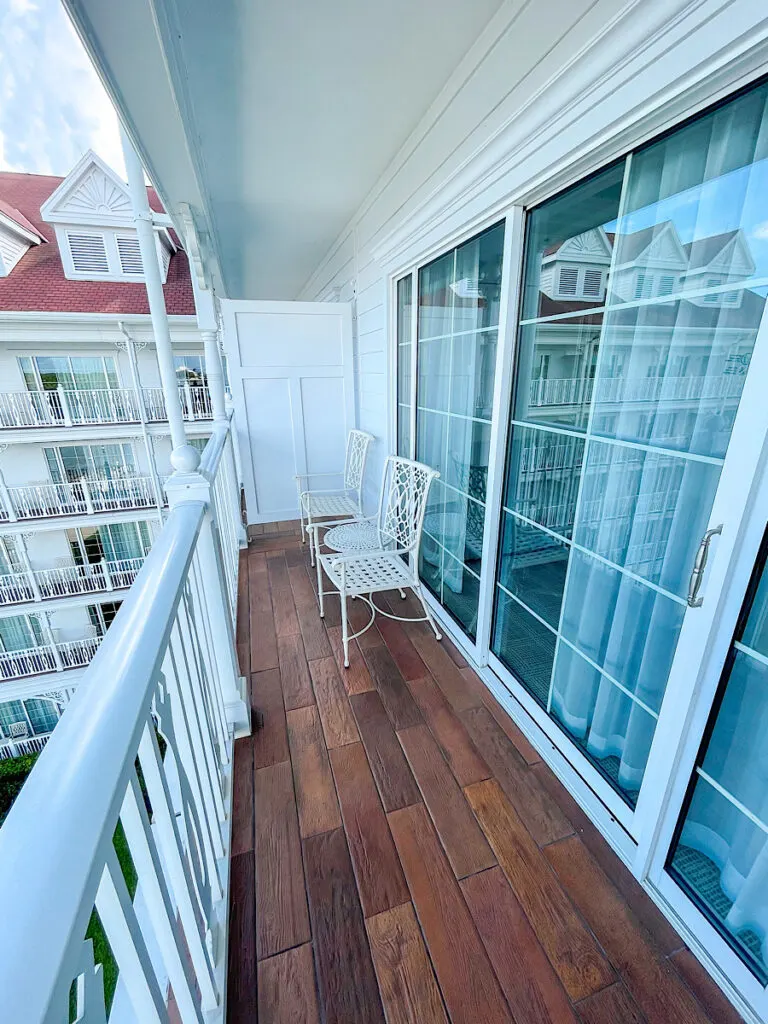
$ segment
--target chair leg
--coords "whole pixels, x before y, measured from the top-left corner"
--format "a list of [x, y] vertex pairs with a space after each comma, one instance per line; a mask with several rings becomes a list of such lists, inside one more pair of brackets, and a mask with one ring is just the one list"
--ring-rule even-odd
[[315, 566], [315, 545], [314, 541], [315, 535], [313, 528], [312, 530], [313, 524], [310, 516], [308, 518], [307, 527], [307, 531], [309, 538], [309, 543], [311, 566]]
[[347, 616], [346, 595], [345, 590], [343, 587], [339, 592], [341, 607], [342, 634], [344, 657], [344, 667], [349, 668], [349, 650], [348, 629]]
[[324, 604], [323, 581], [320, 558], [318, 557], [316, 560], [318, 596], [320, 611], [320, 617], [324, 619]]
[[434, 619], [422, 595], [420, 586], [415, 586], [412, 588], [422, 605], [426, 618], [430, 625], [435, 635], [436, 640], [442, 640], [442, 635], [438, 629]]

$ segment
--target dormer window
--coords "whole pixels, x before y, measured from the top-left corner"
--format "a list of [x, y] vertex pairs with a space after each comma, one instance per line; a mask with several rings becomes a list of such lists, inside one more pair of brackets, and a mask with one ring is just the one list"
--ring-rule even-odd
[[[71, 280], [122, 281], [137, 281], [143, 278], [144, 270], [127, 187], [99, 157], [89, 151], [41, 207], [41, 217], [54, 225], [65, 277]], [[158, 263], [165, 281], [175, 243], [167, 227], [161, 226], [154, 235]]]
[[560, 268], [556, 278], [559, 298], [572, 298], [579, 301], [602, 300], [605, 278], [603, 270], [595, 267], [585, 267], [568, 266]]
[[[73, 227], [57, 228], [65, 274], [68, 279], [106, 280], [141, 280], [143, 276], [143, 267], [138, 238], [135, 232], [128, 229], [118, 230], [84, 230]], [[157, 253], [163, 279], [165, 281], [170, 260], [170, 252], [162, 241], [156, 237]]]

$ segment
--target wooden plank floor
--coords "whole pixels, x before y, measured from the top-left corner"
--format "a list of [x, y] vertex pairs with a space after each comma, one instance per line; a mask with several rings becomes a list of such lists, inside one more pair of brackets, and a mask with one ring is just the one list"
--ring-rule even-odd
[[[237, 638], [241, 670], [250, 680], [252, 704], [264, 718], [254, 735], [235, 743], [228, 1021], [232, 1024], [362, 1024], [385, 1021], [389, 1024], [548, 1024], [734, 1024], [741, 1019], [448, 639], [438, 643], [422, 624], [402, 626], [386, 619], [353, 645], [350, 670], [340, 666], [339, 602], [329, 599], [325, 623], [318, 618], [314, 579], [296, 522], [259, 526], [241, 557]], [[358, 619], [361, 605], [350, 601], [350, 615]], [[399, 609], [415, 609], [393, 595]]]

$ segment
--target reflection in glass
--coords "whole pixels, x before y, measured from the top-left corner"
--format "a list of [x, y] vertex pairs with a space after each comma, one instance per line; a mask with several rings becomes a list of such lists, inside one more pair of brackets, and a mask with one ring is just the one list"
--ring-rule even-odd
[[509, 592], [556, 629], [558, 628], [568, 557], [568, 548], [564, 543], [541, 530], [505, 512], [503, 516], [502, 534], [499, 561], [499, 583]]
[[497, 588], [496, 603], [492, 642], [493, 651], [503, 652], [504, 661], [516, 676], [526, 687], [537, 702], [546, 708], [548, 699], [551, 675], [554, 659], [556, 638], [555, 633], [540, 622], [516, 601]]
[[482, 553], [498, 331], [504, 226], [500, 223], [418, 271], [419, 297], [417, 352], [417, 458], [440, 471], [441, 477], [432, 487], [424, 527], [432, 543], [422, 559], [422, 578], [470, 636], [475, 636], [478, 604], [478, 578]]
[[[521, 561], [521, 527], [505, 516], [497, 568], [499, 580], [561, 633], [546, 700], [524, 664], [525, 649], [508, 647], [513, 634], [497, 625], [520, 614], [497, 587], [493, 650], [551, 712], [631, 805], [636, 799], [680, 633], [689, 578], [698, 545], [707, 526], [768, 292], [768, 244], [763, 236], [768, 185], [768, 84], [763, 84], [678, 129], [531, 211], [528, 220], [515, 386], [504, 495], [506, 509], [552, 530], [568, 558], [561, 619], [554, 622]], [[753, 642], [768, 644], [761, 617]], [[540, 665], [538, 649], [529, 656]]]
[[564, 537], [570, 537], [572, 533], [584, 451], [584, 439], [575, 436], [524, 427], [514, 427], [508, 456], [505, 506]]
[[591, 440], [582, 475], [581, 495], [574, 540], [580, 545], [681, 597], [685, 596], [696, 550], [706, 526], [720, 475], [720, 465], [683, 459], [640, 449], [607, 444]]

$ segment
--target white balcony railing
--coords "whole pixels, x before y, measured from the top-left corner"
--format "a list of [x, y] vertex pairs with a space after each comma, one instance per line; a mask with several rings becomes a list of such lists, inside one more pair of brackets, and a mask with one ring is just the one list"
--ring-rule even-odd
[[[210, 395], [206, 386], [194, 385], [181, 385], [179, 389], [179, 396], [182, 408], [182, 412], [185, 420], [207, 420], [212, 419], [213, 415]], [[167, 415], [164, 396], [162, 388], [143, 388], [143, 393], [146, 417], [149, 422], [167, 421]]]
[[[111, 1017], [140, 1022], [169, 1021], [168, 1000], [172, 991], [175, 1020], [224, 1024], [228, 911], [226, 904], [230, 851], [232, 722], [247, 732], [247, 714], [238, 683], [232, 621], [240, 529], [238, 499], [227, 424], [215, 429], [199, 471], [169, 483], [171, 511], [135, 582], [0, 830], [0, 905], [3, 909], [0, 985], [3, 1020], [33, 1024], [70, 1019], [70, 993], [74, 991], [75, 1020], [106, 1021], [102, 971], [94, 965], [94, 949], [84, 935], [95, 906], [119, 972]], [[139, 880], [133, 901], [112, 842], [119, 819]]]
[[38, 646], [21, 650], [0, 652], [0, 680], [14, 679], [66, 670], [72, 668], [84, 667], [90, 663], [102, 639], [99, 635], [79, 639]]
[[132, 584], [144, 560], [143, 556], [135, 558], [103, 561], [99, 563], [82, 565], [72, 565], [36, 570], [30, 572], [0, 575], [0, 606], [22, 603], [43, 599], [54, 599], [77, 595], [96, 593], [127, 588]]
[[0, 508], [0, 520], [9, 521], [48, 518], [102, 512], [147, 508], [156, 505], [152, 482], [150, 476], [123, 476], [111, 478], [93, 478], [63, 483], [46, 482], [8, 488], [10, 508]]
[[22, 738], [4, 739], [0, 738], [0, 761], [20, 756], [41, 752], [51, 734], [52, 733], [45, 733], [40, 735], [28, 736]]
[[710, 399], [739, 398], [745, 378], [736, 375], [678, 377], [664, 376], [638, 377], [606, 377], [599, 380], [596, 387], [593, 378], [555, 378], [534, 380], [530, 382], [529, 402], [532, 407], [587, 404], [594, 398], [600, 403], [664, 402]]
[[[162, 422], [168, 420], [161, 387], [141, 388], [141, 396], [132, 388], [96, 389], [80, 390], [60, 388], [48, 391], [0, 392], [0, 428], [24, 428], [103, 424], [137, 423], [141, 421], [142, 403], [145, 417], [149, 422]], [[207, 386], [183, 384], [178, 389], [184, 417], [188, 421], [213, 419], [210, 395]]]

